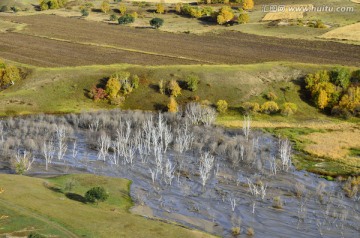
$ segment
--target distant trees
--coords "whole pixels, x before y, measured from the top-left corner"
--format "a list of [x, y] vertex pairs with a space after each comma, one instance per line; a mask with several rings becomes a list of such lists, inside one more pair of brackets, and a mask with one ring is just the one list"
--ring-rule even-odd
[[310, 96], [316, 107], [323, 110], [326, 109], [331, 109], [332, 114], [339, 115], [346, 117], [349, 115], [360, 116], [360, 87], [357, 82], [356, 75], [356, 71], [352, 72], [346, 68], [336, 68], [330, 71], [324, 70], [317, 71], [313, 74], [309, 74], [305, 77], [306, 88], [310, 94]]
[[40, 8], [42, 11], [45, 10], [52, 9], [56, 9], [64, 7], [67, 2], [67, 0], [40, 0]]
[[150, 24], [153, 28], [157, 29], [159, 28], [163, 25], [164, 21], [162, 18], [154, 18], [150, 20]]
[[17, 81], [21, 79], [20, 71], [17, 67], [13, 65], [7, 64], [0, 59], [0, 88], [5, 88], [11, 85], [12, 85]]
[[108, 199], [109, 195], [106, 191], [105, 188], [101, 187], [94, 187], [92, 188], [86, 192], [84, 198], [85, 196], [86, 201], [90, 203], [97, 203], [100, 201], [104, 201]]
[[273, 114], [277, 112], [278, 112], [279, 108], [278, 104], [276, 102], [272, 101], [269, 101], [265, 102], [265, 103], [261, 105], [261, 112], [265, 113], [266, 114]]
[[221, 25], [226, 23], [230, 21], [234, 18], [234, 14], [230, 6], [224, 6], [218, 11], [217, 16], [217, 23]]

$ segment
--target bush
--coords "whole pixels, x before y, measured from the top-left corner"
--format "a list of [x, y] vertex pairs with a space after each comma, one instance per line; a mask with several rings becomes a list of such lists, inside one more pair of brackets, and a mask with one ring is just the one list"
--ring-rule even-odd
[[121, 88], [121, 85], [118, 79], [114, 77], [110, 77], [106, 85], [105, 90], [107, 94], [110, 98], [115, 98], [118, 94]]
[[104, 201], [108, 199], [109, 195], [103, 187], [93, 187], [85, 193], [85, 196], [84, 196], [87, 202], [94, 203], [96, 202], [97, 203], [100, 201]]
[[251, 227], [250, 226], [247, 230], [247, 233], [245, 233], [249, 236], [254, 236], [255, 234], [255, 232], [253, 228]]
[[245, 102], [244, 104], [243, 102], [242, 108], [243, 108], [245, 112], [250, 113], [248, 112], [253, 112], [255, 113], [260, 111], [260, 105], [258, 103], [254, 102]]
[[253, 9], [254, 5], [254, 1], [252, 0], [243, 0], [242, 3], [242, 8], [245, 10], [249, 10]]
[[127, 24], [132, 23], [136, 20], [135, 19], [131, 14], [127, 14], [123, 16], [122, 16], [118, 19], [118, 23], [121, 24]]
[[273, 200], [273, 204], [272, 206], [277, 209], [282, 209], [283, 207], [283, 202], [280, 196], [276, 196], [278, 197], [274, 197]]
[[8, 12], [9, 10], [8, 6], [6, 5], [5, 5], [0, 8], [0, 12]]
[[293, 103], [284, 103], [282, 107], [281, 114], [285, 116], [289, 116], [294, 114], [295, 112], [296, 114], [297, 109], [297, 105]]
[[158, 29], [159, 28], [163, 25], [164, 21], [163, 19], [159, 18], [154, 18], [150, 20], [150, 25], [154, 28]]
[[82, 8], [84, 9], [80, 9], [82, 10], [80, 11], [83, 17], [87, 17], [89, 14], [89, 9], [85, 8]]
[[197, 90], [199, 81], [199, 77], [196, 75], [193, 74], [188, 76], [186, 82], [187, 82], [187, 86], [189, 90], [194, 92], [195, 91]]
[[101, 5], [101, 11], [104, 13], [106, 13], [110, 11], [111, 10], [110, 7], [109, 0], [104, 0]]
[[122, 15], [124, 15], [126, 13], [127, 9], [125, 5], [123, 4], [122, 3], [119, 7], [119, 10]]
[[36, 232], [32, 232], [26, 237], [31, 238], [45, 238], [47, 237], [43, 235]]
[[137, 75], [133, 75], [132, 77], [131, 84], [132, 82], [132, 87], [135, 89], [137, 89], [139, 86], [140, 79], [139, 78]]
[[170, 80], [167, 85], [167, 90], [170, 95], [174, 97], [178, 97], [177, 96], [181, 95], [181, 89], [179, 85], [176, 80]]
[[119, 18], [115, 15], [117, 14], [111, 14], [109, 20], [111, 21], [115, 21]]
[[0, 59], [0, 88], [5, 88], [13, 84], [17, 81], [21, 79], [20, 70], [15, 66], [6, 64], [2, 61]]
[[345, 68], [338, 68], [336, 69], [331, 71], [330, 74], [330, 82], [334, 84], [343, 88], [343, 89], [347, 89], [348, 88], [350, 84], [351, 74], [350, 70]]
[[228, 103], [224, 100], [220, 100], [216, 103], [216, 107], [218, 112], [223, 114], [226, 113], [226, 112], [228, 108]]
[[157, 4], [156, 8], [157, 6], [156, 13], [161, 14], [165, 13], [165, 8], [163, 4], [161, 3]]
[[170, 100], [168, 106], [167, 104], [168, 112], [175, 113], [178, 111], [178, 105], [174, 97], [172, 96], [171, 95]]
[[17, 6], [13, 6], [10, 8], [14, 13], [18, 13], [16, 12], [20, 11], [20, 8], [16, 7]]
[[233, 236], [236, 236], [240, 235], [240, 231], [241, 231], [240, 227], [232, 227], [231, 231]]
[[359, 70], [353, 71], [352, 74], [351, 79], [351, 83], [358, 84], [360, 83], [360, 68]]
[[165, 94], [165, 91], [164, 80], [160, 80], [158, 84], [159, 90], [159, 91], [161, 94]]
[[93, 99], [94, 101], [98, 101], [106, 98], [107, 96], [107, 94], [105, 90], [101, 88], [97, 88], [95, 85], [89, 92], [88, 94], [89, 98]]
[[267, 93], [265, 97], [266, 97], [267, 100], [274, 101], [278, 99], [277, 95], [273, 92], [268, 92], [270, 93]]
[[248, 23], [250, 19], [248, 14], [247, 13], [243, 11], [244, 10], [240, 8], [240, 10], [239, 8], [240, 13], [238, 17], [238, 23], [240, 24], [244, 24]]
[[277, 103], [273, 101], [269, 101], [262, 104], [261, 109], [262, 112], [266, 114], [273, 114], [277, 112], [278, 112], [279, 108]]
[[229, 7], [227, 6], [225, 6], [221, 8], [217, 14], [217, 23], [221, 25], [226, 23], [233, 19], [234, 15], [232, 9]]

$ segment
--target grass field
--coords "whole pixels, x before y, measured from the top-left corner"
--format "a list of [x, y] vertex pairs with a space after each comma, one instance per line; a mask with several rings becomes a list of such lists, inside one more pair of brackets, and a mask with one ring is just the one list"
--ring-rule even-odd
[[353, 41], [359, 41], [360, 43], [360, 23], [355, 23], [357, 24], [352, 24], [347, 26], [341, 27], [334, 30], [328, 32], [320, 36], [321, 38], [330, 39], [346, 40]]
[[[211, 237], [203, 233], [183, 228], [179, 226], [145, 218], [135, 215], [130, 214], [128, 210], [132, 203], [129, 197], [129, 188], [130, 182], [124, 179], [104, 177], [82, 174], [65, 176], [49, 179], [44, 179], [13, 175], [6, 175], [2, 174], [0, 177], [0, 187], [5, 190], [0, 196], [0, 216], [5, 216], [0, 222], [0, 234], [17, 235], [26, 235], [33, 231], [42, 234], [54, 237], [147, 237]], [[107, 201], [98, 205], [86, 204], [82, 202], [84, 193], [93, 186], [102, 186], [106, 188], [110, 195]], [[65, 185], [71, 178], [76, 184], [72, 191], [64, 191]]]

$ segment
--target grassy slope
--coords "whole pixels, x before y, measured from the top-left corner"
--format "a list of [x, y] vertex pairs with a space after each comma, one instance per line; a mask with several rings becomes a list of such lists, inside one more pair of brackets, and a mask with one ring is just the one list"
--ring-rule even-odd
[[[7, 233], [22, 230], [30, 227], [40, 233], [45, 234], [59, 235], [61, 237], [78, 237], [82, 236], [87, 237], [208, 237], [208, 235], [195, 231], [185, 229], [178, 226], [148, 219], [128, 213], [128, 209], [132, 204], [128, 194], [130, 182], [124, 179], [95, 176], [96, 175], [69, 175], [51, 179], [43, 179], [12, 175], [0, 175], [0, 186], [6, 191], [0, 195], [0, 215], [6, 215], [10, 217], [0, 220], [1, 233]], [[103, 186], [109, 191], [110, 197], [106, 202], [97, 205], [85, 204], [81, 202], [67, 198], [62, 191], [58, 192], [52, 190], [44, 186], [45, 181], [49, 182], [55, 187], [63, 190], [65, 183], [71, 178], [75, 179], [77, 184], [72, 192], [81, 196], [90, 188], [94, 186]]]

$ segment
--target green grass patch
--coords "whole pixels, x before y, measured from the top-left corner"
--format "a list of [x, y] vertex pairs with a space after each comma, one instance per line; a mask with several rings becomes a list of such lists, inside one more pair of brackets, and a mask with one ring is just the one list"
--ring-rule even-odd
[[[210, 237], [203, 233], [180, 227], [176, 225], [148, 219], [129, 213], [128, 208], [133, 205], [129, 195], [130, 181], [125, 179], [106, 177], [88, 174], [83, 174], [69, 175], [48, 179], [44, 179], [13, 175], [8, 175], [2, 174], [0, 177], [0, 186], [5, 190], [0, 196], [0, 207], [1, 215], [6, 215], [10, 217], [0, 221], [1, 233], [6, 233], [23, 230], [30, 227], [39, 233], [47, 235], [57, 235], [61, 237], [170, 237]], [[109, 193], [109, 199], [96, 205], [84, 203], [81, 198], [87, 190], [95, 186], [103, 186]], [[71, 180], [76, 181], [75, 185], [71, 191], [65, 190], [66, 183]]]

